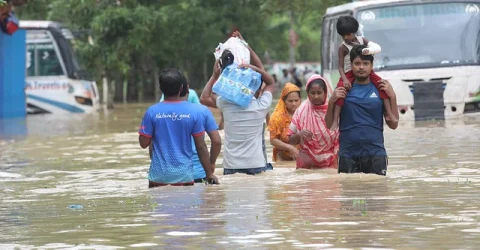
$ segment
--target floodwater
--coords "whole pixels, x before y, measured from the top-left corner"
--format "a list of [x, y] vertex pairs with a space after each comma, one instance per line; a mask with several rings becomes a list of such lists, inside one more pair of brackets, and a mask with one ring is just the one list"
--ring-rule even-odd
[[8, 128], [4, 122], [2, 130], [17, 134], [12, 138], [0, 139], [0, 249], [236, 249], [463, 249], [478, 249], [480, 237], [480, 118], [470, 117], [448, 122], [403, 123], [396, 131], [385, 130], [386, 147], [390, 157], [387, 177], [360, 174], [340, 175], [330, 171], [296, 171], [293, 163], [274, 164], [274, 170], [258, 176], [235, 175], [226, 177], [219, 175], [221, 186], [208, 186], [147, 188], [148, 152], [138, 146], [136, 131], [146, 105], [129, 105], [93, 115], [73, 115], [65, 117], [39, 116], [28, 117], [26, 124], [19, 121]]

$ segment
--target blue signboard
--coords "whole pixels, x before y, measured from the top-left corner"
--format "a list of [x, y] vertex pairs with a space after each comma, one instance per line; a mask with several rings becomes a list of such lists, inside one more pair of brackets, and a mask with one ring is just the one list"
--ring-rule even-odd
[[5, 118], [9, 118], [26, 117], [26, 101], [25, 88], [26, 66], [26, 30], [19, 30], [12, 35], [8, 35], [0, 32], [0, 119]]

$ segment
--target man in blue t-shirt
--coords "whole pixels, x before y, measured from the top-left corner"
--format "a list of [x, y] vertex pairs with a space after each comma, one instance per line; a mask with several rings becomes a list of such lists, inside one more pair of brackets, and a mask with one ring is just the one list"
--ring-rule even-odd
[[[210, 162], [212, 167], [212, 171], [215, 172], [215, 164], [219, 154], [220, 154], [222, 144], [221, 143], [221, 138], [218, 132], [219, 128], [215, 120], [211, 111], [207, 107], [200, 104], [200, 100], [198, 96], [194, 90], [188, 88], [188, 95], [187, 92], [187, 88], [184, 88], [179, 95], [189, 102], [202, 106], [204, 118], [204, 126], [207, 133], [209, 137], [211, 142], [210, 157]], [[195, 145], [195, 142], [192, 136], [192, 143], [193, 157], [192, 159], [194, 167], [194, 183], [201, 183], [206, 182], [206, 174], [201, 164]], [[150, 145], [149, 147], [150, 159], [152, 156], [152, 150]], [[164, 102], [164, 96], [162, 93], [162, 97], [159, 102]]]
[[[342, 87], [337, 88], [330, 99], [326, 119], [327, 127], [331, 127], [333, 122], [333, 110], [335, 101], [340, 98], [344, 98], [345, 102], [340, 115], [339, 122], [340, 136], [339, 140], [340, 144], [338, 173], [354, 173], [359, 172], [386, 175], [388, 160], [384, 144], [383, 130], [384, 108], [382, 99], [380, 99], [378, 90], [370, 80], [369, 76], [373, 68], [373, 55], [363, 55], [362, 50], [368, 47], [364, 45], [358, 45], [353, 47], [350, 53], [350, 58], [352, 65], [352, 70], [355, 77], [354, 83], [348, 93], [346, 89]], [[387, 80], [380, 80], [379, 89], [385, 91], [389, 98], [391, 103], [391, 109], [397, 121], [386, 120], [388, 127], [392, 129], [397, 129], [399, 116], [395, 92], [390, 84]]]
[[180, 95], [183, 88], [188, 85], [184, 76], [178, 69], [166, 69], [161, 72], [159, 79], [161, 91], [165, 94], [165, 101], [156, 104], [149, 107], [145, 113], [139, 131], [139, 143], [142, 148], [146, 148], [153, 142], [152, 155], [152, 159], [148, 177], [149, 181], [149, 187], [169, 185], [193, 185], [194, 181], [192, 156], [193, 158], [193, 153], [191, 141], [193, 136], [200, 161], [206, 173], [207, 182], [218, 183], [217, 177], [213, 174], [208, 149], [205, 143], [204, 138], [205, 131], [204, 124], [204, 111], [201, 105], [190, 103], [186, 101]]

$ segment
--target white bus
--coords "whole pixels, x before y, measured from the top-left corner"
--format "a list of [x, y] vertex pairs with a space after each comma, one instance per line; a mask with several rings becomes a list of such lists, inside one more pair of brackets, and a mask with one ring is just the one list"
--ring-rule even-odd
[[95, 82], [87, 79], [78, 62], [70, 41], [73, 39], [71, 32], [57, 23], [48, 21], [20, 21], [20, 28], [25, 29], [27, 38], [26, 64], [26, 70], [27, 74], [25, 88], [28, 114], [35, 114], [48, 113], [57, 114], [80, 113], [87, 113], [96, 111], [99, 107], [99, 98], [97, 86]]
[[342, 41], [336, 30], [336, 22], [339, 17], [345, 15], [352, 15], [360, 22], [360, 28], [358, 34], [381, 45], [383, 51], [375, 56], [374, 69], [381, 77], [389, 80], [397, 94], [401, 120], [450, 119], [460, 117], [467, 113], [480, 112], [480, 0], [447, 1], [443, 0], [373, 0], [371, 1], [359, 1], [328, 8], [324, 17], [321, 37], [322, 43], [322, 73], [335, 87], [340, 77], [338, 71], [338, 48]]

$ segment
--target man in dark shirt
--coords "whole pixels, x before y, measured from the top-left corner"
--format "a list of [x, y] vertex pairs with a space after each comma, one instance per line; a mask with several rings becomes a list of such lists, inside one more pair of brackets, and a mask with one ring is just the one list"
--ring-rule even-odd
[[[357, 45], [350, 51], [350, 59], [352, 63], [352, 69], [355, 79], [351, 89], [347, 92], [344, 88], [337, 88], [332, 95], [329, 101], [329, 106], [326, 117], [326, 123], [329, 128], [333, 122], [333, 109], [338, 98], [345, 98], [345, 102], [341, 112], [339, 120], [340, 138], [339, 164], [338, 173], [353, 173], [357, 172], [370, 173], [381, 175], [386, 175], [388, 160], [387, 154], [384, 145], [383, 131], [384, 109], [383, 103], [379, 96], [379, 91], [370, 80], [369, 76], [373, 68], [373, 56], [362, 54], [362, 49], [367, 47], [364, 45]], [[391, 107], [392, 111], [396, 117], [396, 121], [386, 121], [389, 128], [396, 129], [398, 125], [398, 120], [399, 116], [395, 92], [387, 80], [382, 80], [379, 89], [385, 91], [391, 101]]]

